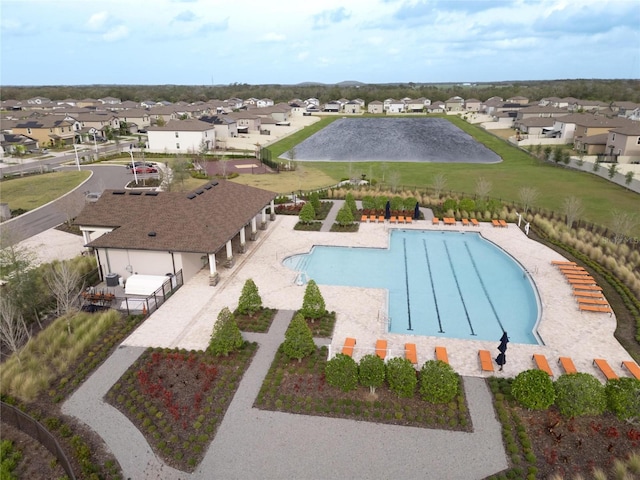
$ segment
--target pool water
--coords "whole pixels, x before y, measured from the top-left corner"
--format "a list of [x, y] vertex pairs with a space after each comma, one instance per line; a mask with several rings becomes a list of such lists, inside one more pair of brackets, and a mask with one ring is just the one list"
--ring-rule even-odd
[[513, 343], [540, 344], [534, 331], [539, 315], [537, 294], [531, 278], [518, 262], [501, 249], [475, 232], [443, 232], [393, 229], [390, 234], [389, 249], [315, 246], [310, 253], [291, 256], [284, 260], [285, 265], [319, 284], [388, 289], [389, 332], [395, 333], [481, 340], [498, 341], [505, 330]]

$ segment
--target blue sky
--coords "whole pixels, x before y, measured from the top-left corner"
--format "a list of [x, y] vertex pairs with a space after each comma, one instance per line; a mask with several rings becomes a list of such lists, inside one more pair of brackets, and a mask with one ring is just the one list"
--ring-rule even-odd
[[640, 10], [637, 0], [213, 0], [2, 0], [0, 7], [1, 41], [0, 85], [169, 84], [207, 85], [237, 83], [260, 84], [293, 84], [306, 81], [333, 83], [352, 79], [368, 83], [407, 82], [473, 82], [577, 78], [640, 78]]

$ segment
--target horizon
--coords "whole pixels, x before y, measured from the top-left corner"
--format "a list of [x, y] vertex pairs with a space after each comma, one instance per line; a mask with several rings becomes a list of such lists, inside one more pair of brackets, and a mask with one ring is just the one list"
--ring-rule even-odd
[[159, 0], [152, 3], [109, 0], [99, 3], [74, 1], [8, 0], [2, 1], [0, 85], [17, 87], [119, 85], [143, 86], [164, 85], [193, 86], [339, 84], [350, 78], [368, 85], [409, 84], [472, 84], [549, 81], [553, 79], [636, 79], [640, 77], [640, 10], [633, 0], [449, 0], [325, 0], [321, 5], [283, 2], [273, 5], [253, 0], [234, 5], [205, 0]]

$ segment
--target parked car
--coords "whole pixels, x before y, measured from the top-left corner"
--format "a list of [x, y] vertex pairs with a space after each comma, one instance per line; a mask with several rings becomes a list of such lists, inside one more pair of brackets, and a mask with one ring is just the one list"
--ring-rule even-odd
[[[157, 167], [153, 166], [145, 165], [135, 166], [135, 173], [138, 174], [158, 173]], [[133, 173], [133, 168], [132, 171]]]
[[[156, 168], [156, 165], [152, 163], [140, 161], [136, 161], [132, 163], [136, 166], [136, 167], [140, 167], [144, 166], [147, 167]], [[132, 165], [131, 161], [125, 165], [126, 168], [131, 169], [132, 169]]]

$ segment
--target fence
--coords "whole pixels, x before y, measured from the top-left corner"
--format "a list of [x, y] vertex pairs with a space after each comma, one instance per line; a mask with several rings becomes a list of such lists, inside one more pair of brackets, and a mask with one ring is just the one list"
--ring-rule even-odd
[[35, 439], [54, 455], [60, 465], [71, 480], [76, 479], [70, 463], [59, 443], [53, 435], [41, 424], [36, 420], [30, 416], [16, 408], [4, 402], [0, 402], [0, 414], [2, 421], [11, 425]]

